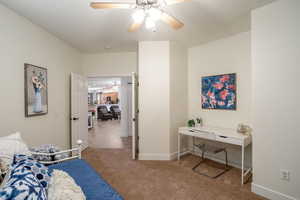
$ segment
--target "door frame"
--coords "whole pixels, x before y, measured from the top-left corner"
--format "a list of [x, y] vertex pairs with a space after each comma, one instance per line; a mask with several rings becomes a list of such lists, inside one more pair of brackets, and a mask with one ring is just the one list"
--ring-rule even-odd
[[133, 160], [137, 160], [139, 155], [139, 114], [139, 104], [138, 100], [139, 82], [137, 73], [133, 72], [132, 73], [131, 77], [132, 83], [131, 82], [132, 92], [132, 114], [131, 118], [132, 124], [132, 158]]
[[[73, 148], [77, 146], [77, 140], [81, 140], [83, 139], [82, 148], [81, 146], [82, 150], [83, 150], [88, 147], [87, 139], [88, 133], [87, 125], [88, 121], [88, 103], [86, 98], [86, 102], [87, 104], [86, 107], [87, 108], [86, 113], [84, 110], [84, 113], [79, 112], [79, 114], [86, 116], [84, 118], [86, 122], [86, 132], [84, 132], [86, 138], [82, 138], [80, 136], [80, 132], [78, 136], [74, 135], [73, 130], [74, 127], [75, 129], [75, 125], [80, 126], [82, 125], [79, 124], [81, 117], [81, 116], [73, 113], [73, 88], [74, 84], [72, 79], [76, 77], [83, 80], [80, 81], [83, 81], [86, 85], [82, 87], [84, 87], [88, 88], [87, 84], [87, 80], [86, 77], [76, 73], [71, 72], [70, 79], [70, 144], [71, 148]], [[73, 119], [78, 117], [79, 121], [75, 120]], [[80, 108], [79, 106], [79, 110], [80, 112]], [[73, 124], [73, 123], [77, 123], [77, 124]], [[85, 130], [85, 126], [83, 126], [84, 128]], [[84, 97], [82, 96], [81, 96], [82, 98]]]
[[[132, 77], [133, 73], [136, 74], [137, 80], [138, 83], [138, 73], [136, 72], [132, 72], [128, 74], [92, 74], [94, 75], [90, 74], [86, 75], [87, 81], [90, 78], [119, 78], [128, 77]], [[135, 158], [131, 157], [135, 160], [138, 159], [139, 144], [139, 140], [137, 140], [136, 144], [137, 152]], [[136, 132], [136, 137], [139, 138], [139, 130], [137, 127]], [[137, 111], [139, 106], [138, 101], [138, 94], [137, 96]], [[130, 121], [132, 122], [134, 120], [131, 116]], [[138, 122], [138, 113], [136, 113], [136, 116]], [[134, 142], [133, 138], [133, 134], [132, 137], [132, 142]], [[138, 128], [138, 123], [137, 126]], [[132, 146], [134, 146], [133, 144]]]

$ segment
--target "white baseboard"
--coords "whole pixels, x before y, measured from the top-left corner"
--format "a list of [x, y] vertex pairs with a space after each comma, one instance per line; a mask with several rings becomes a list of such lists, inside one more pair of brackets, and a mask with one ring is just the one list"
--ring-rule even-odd
[[[168, 154], [150, 153], [140, 153], [139, 156], [139, 160], [176, 160], [177, 158], [178, 153], [176, 152], [175, 152]], [[217, 158], [214, 157], [208, 154], [205, 154], [206, 158], [220, 163], [225, 164], [225, 161], [221, 159]], [[228, 165], [236, 168], [240, 168], [242, 167], [238, 164], [233, 162], [228, 161]], [[192, 153], [184, 149], [184, 152], [186, 153], [181, 153], [181, 156], [186, 155], [184, 154]], [[198, 152], [193, 153], [198, 156], [201, 156], [201, 154], [202, 153]]]
[[[176, 160], [177, 158], [178, 153], [176, 152], [172, 152], [174, 153], [166, 154], [161, 154], [149, 153], [139, 154], [139, 160]], [[205, 156], [206, 158], [214, 161], [220, 163], [225, 164], [225, 160], [220, 159], [212, 156], [213, 155], [207, 154]], [[229, 161], [228, 160], [228, 165], [233, 167], [241, 169], [241, 167], [239, 164]], [[182, 155], [181, 156], [192, 152], [188, 149], [182, 149], [182, 152], [185, 152], [180, 154]], [[196, 151], [194, 154], [198, 156], [201, 156], [201, 152], [200, 151]], [[249, 166], [244, 166], [247, 168], [249, 168]]]
[[177, 160], [177, 157], [178, 153], [176, 152], [174, 152], [170, 154], [170, 160]]
[[[163, 154], [147, 153], [140, 153], [139, 156], [139, 160], [177, 160], [177, 157], [178, 153], [176, 152], [172, 152], [174, 153], [167, 154]], [[183, 149], [183, 151], [186, 151], [186, 149]]]
[[172, 158], [171, 154], [167, 154], [151, 153], [140, 153], [139, 156], [139, 160], [171, 160], [171, 156]]
[[252, 182], [251, 188], [252, 192], [259, 195], [269, 199], [272, 200], [297, 200], [297, 199], [288, 195], [280, 193], [280, 192], [272, 190], [263, 186], [253, 183]]

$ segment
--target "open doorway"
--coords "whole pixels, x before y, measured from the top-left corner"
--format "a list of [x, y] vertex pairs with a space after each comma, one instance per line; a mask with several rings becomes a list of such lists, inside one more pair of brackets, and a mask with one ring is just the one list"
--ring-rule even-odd
[[132, 76], [112, 77], [105, 77], [96, 77], [88, 78], [88, 84], [89, 122], [88, 145], [90, 148], [126, 149], [130, 151], [132, 147], [132, 112]]

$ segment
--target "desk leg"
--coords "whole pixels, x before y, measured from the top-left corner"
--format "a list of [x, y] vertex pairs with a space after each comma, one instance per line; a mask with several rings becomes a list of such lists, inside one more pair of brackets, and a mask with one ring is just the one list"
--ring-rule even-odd
[[195, 137], [193, 136], [192, 140], [193, 138], [193, 149], [192, 147], [193, 151], [193, 154], [195, 154]]
[[182, 134], [178, 133], [178, 153], [177, 157], [178, 161], [180, 160], [181, 152], [181, 145], [180, 147], [181, 143], [181, 135]]
[[245, 184], [244, 183], [244, 163], [245, 149], [243, 144], [242, 147], [242, 166], [241, 171], [242, 169], [241, 176], [241, 185]]

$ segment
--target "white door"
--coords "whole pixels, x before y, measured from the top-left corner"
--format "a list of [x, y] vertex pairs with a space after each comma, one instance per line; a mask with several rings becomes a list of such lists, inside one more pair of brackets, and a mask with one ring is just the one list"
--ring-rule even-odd
[[138, 131], [138, 82], [136, 73], [132, 73], [132, 158], [134, 159], [138, 159], [138, 146], [139, 142]]
[[72, 148], [76, 147], [77, 145], [77, 140], [82, 140], [82, 149], [83, 149], [87, 148], [88, 144], [88, 88], [87, 79], [84, 77], [80, 75], [73, 73], [71, 73], [71, 140]]

